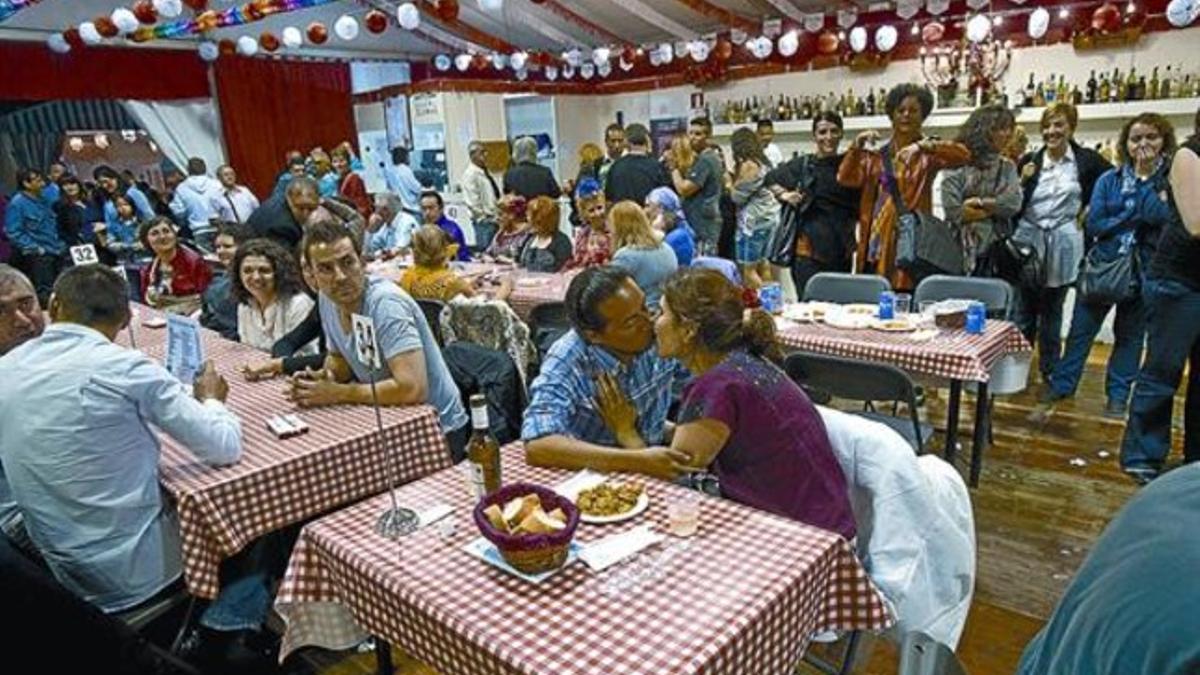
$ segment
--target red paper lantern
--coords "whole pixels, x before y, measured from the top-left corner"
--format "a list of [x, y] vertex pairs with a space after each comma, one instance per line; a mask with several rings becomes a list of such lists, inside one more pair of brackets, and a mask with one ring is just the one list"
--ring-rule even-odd
[[925, 25], [921, 30], [922, 40], [927, 44], [931, 44], [939, 41], [945, 36], [945, 28], [943, 24], [937, 21], [933, 21]]
[[98, 33], [105, 38], [111, 38], [116, 37], [120, 32], [110, 17], [106, 16], [95, 18], [93, 22]]
[[732, 57], [733, 51], [733, 46], [731, 42], [721, 37], [717, 42], [713, 51], [718, 61], [727, 61]]
[[266, 15], [264, 7], [257, 2], [253, 2], [245, 5], [245, 9], [248, 16], [252, 21], [256, 21], [264, 19]]
[[132, 10], [136, 18], [143, 24], [151, 25], [157, 22], [158, 15], [151, 0], [140, 0], [133, 5]]
[[232, 55], [236, 53], [236, 43], [231, 39], [226, 38], [219, 40], [218, 45], [219, 54], [227, 56]]
[[436, 0], [435, 7], [435, 13], [439, 19], [445, 22], [451, 22], [457, 19], [459, 12], [459, 5], [458, 0]]
[[471, 66], [477, 70], [484, 70], [490, 67], [490, 59], [485, 54], [477, 54], [473, 56]]
[[263, 32], [259, 38], [259, 44], [266, 52], [274, 52], [278, 50], [280, 46], [280, 41], [272, 32]]
[[627, 45], [622, 49], [621, 58], [625, 63], [634, 64], [637, 62], [638, 56], [637, 49], [631, 45]]
[[195, 12], [203, 12], [207, 7], [207, 0], [183, 0], [184, 4]]
[[326, 27], [319, 22], [312, 22], [307, 28], [307, 36], [310, 42], [317, 45], [325, 43], [328, 39], [328, 31]]
[[1092, 28], [1101, 32], [1111, 32], [1119, 29], [1121, 25], [1121, 14], [1119, 9], [1114, 4], [1108, 3], [1096, 9], [1093, 13], [1091, 21]]
[[83, 48], [85, 44], [82, 39], [77, 28], [73, 27], [66, 30], [62, 33], [64, 39], [72, 48], [77, 49]]
[[382, 33], [387, 29], [388, 23], [388, 16], [384, 13], [378, 10], [370, 10], [364, 18], [364, 24], [368, 31], [374, 34], [378, 34]]
[[840, 48], [840, 40], [837, 34], [830, 31], [825, 31], [818, 36], [817, 43], [817, 52], [828, 55], [834, 53]]

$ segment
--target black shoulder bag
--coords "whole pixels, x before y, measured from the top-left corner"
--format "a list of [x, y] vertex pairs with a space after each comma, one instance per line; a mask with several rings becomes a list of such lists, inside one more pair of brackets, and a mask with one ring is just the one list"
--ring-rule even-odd
[[800, 160], [797, 188], [801, 190], [804, 197], [800, 204], [783, 203], [780, 213], [780, 221], [772, 231], [767, 243], [766, 258], [770, 264], [783, 267], [790, 267], [795, 258], [796, 241], [803, 228], [802, 217], [813, 201], [812, 187], [815, 181], [810, 168], [810, 155], [803, 155]]
[[918, 279], [935, 274], [944, 274], [961, 276], [964, 272], [964, 255], [960, 239], [952, 227], [944, 221], [930, 214], [915, 212], [909, 209], [899, 193], [890, 153], [890, 147], [885, 147], [882, 152], [884, 179], [898, 214], [896, 241], [896, 265]]

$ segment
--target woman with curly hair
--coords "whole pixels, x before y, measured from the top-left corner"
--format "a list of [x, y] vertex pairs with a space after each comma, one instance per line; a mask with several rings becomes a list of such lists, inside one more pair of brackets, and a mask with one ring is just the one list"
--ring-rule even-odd
[[238, 301], [238, 334], [241, 342], [261, 350], [269, 352], [277, 341], [302, 322], [309, 314], [315, 303], [305, 291], [299, 268], [293, 256], [277, 242], [265, 239], [254, 239], [238, 247], [232, 266], [233, 281], [232, 294]]
[[984, 256], [994, 242], [1012, 234], [1011, 218], [1020, 210], [1023, 196], [1015, 164], [1002, 154], [1010, 143], [1015, 125], [1013, 113], [1002, 106], [993, 104], [979, 108], [972, 112], [958, 132], [957, 140], [971, 151], [971, 160], [969, 164], [946, 171], [942, 185], [942, 199], [946, 221], [957, 228], [964, 244], [965, 272], [980, 275], [989, 273]]

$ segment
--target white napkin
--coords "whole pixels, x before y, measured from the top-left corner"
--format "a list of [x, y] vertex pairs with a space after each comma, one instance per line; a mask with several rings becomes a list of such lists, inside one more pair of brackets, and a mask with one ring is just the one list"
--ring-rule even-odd
[[644, 524], [622, 533], [615, 534], [592, 542], [584, 546], [578, 556], [594, 571], [599, 572], [616, 563], [639, 552], [644, 549], [663, 540], [665, 535], [654, 532], [651, 525]]
[[440, 520], [453, 513], [453, 508], [451, 505], [442, 503], [427, 507], [417, 512], [418, 522], [418, 528], [423, 528]]
[[607, 480], [607, 475], [586, 469], [585, 469], [578, 472], [571, 477], [555, 486], [555, 492], [574, 503], [577, 499], [579, 493], [583, 490], [598, 486]]

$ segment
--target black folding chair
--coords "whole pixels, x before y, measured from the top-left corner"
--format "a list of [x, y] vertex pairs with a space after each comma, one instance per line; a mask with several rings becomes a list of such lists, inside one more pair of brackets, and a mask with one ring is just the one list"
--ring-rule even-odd
[[571, 328], [564, 302], [551, 302], [535, 305], [530, 313], [527, 322], [530, 328], [530, 337], [538, 353], [539, 363], [543, 360], [546, 353], [554, 343]]
[[436, 341], [439, 346], [445, 346], [441, 323], [441, 315], [447, 304], [440, 301], [428, 299], [415, 299], [423, 312]]
[[822, 301], [842, 304], [857, 303], [877, 303], [881, 292], [892, 290], [889, 281], [882, 276], [867, 274], [856, 274], [829, 272], [821, 272], [810, 278], [802, 291], [802, 300], [807, 301]]
[[[915, 386], [907, 373], [891, 365], [843, 358], [806, 352], [794, 352], [785, 358], [784, 371], [796, 382], [808, 391], [813, 398], [832, 397], [864, 403], [864, 409], [854, 413], [868, 419], [882, 423], [897, 432], [909, 442], [918, 453], [923, 452], [924, 443], [932, 436], [932, 427], [920, 421], [917, 410]], [[874, 403], [892, 401], [892, 414], [877, 412]], [[907, 405], [909, 413], [909, 420], [898, 416], [900, 402]]]

